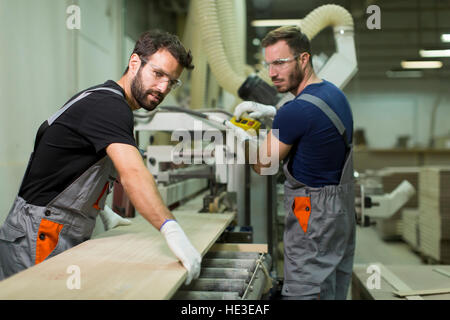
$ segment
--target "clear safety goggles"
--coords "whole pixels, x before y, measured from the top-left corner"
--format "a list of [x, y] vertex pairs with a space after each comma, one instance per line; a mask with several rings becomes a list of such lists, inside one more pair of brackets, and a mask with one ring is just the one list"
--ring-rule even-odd
[[272, 68], [279, 69], [285, 68], [288, 64], [289, 63], [296, 60], [300, 55], [295, 55], [294, 57], [290, 58], [283, 58], [277, 59], [271, 62], [269, 62], [263, 61], [262, 63], [265, 68], [268, 69], [272, 66]]
[[141, 57], [140, 58], [142, 61], [150, 66], [152, 70], [152, 74], [155, 80], [159, 82], [168, 82], [168, 85], [169, 89], [173, 90], [180, 87], [182, 85], [182, 81], [179, 79], [171, 79], [170, 76], [165, 73], [160, 67], [149, 62], [145, 59]]

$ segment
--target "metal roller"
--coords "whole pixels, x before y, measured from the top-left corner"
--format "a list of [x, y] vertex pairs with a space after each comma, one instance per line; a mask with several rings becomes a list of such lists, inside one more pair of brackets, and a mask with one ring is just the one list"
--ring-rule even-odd
[[200, 278], [187, 286], [183, 286], [182, 290], [200, 291], [231, 292], [237, 292], [241, 296], [245, 291], [247, 286], [247, 282], [242, 279], [218, 279], [204, 278]]
[[239, 300], [241, 299], [238, 292], [225, 292], [203, 291], [188, 291], [180, 290], [174, 295], [173, 300]]
[[270, 255], [256, 252], [236, 252], [219, 251], [215, 252], [208, 252], [202, 260], [202, 267], [200, 277], [194, 281], [188, 286], [183, 286], [172, 299], [189, 300], [203, 300], [207, 299], [214, 300], [251, 300], [260, 299], [263, 293], [269, 290], [265, 287], [269, 284], [270, 278], [267, 273], [271, 268], [272, 260]]
[[251, 278], [252, 273], [244, 269], [228, 268], [202, 268], [201, 270], [200, 277], [203, 278], [229, 279], [242, 279], [246, 280]]
[[260, 253], [256, 252], [242, 252], [222, 251], [217, 251], [215, 252], [208, 252], [205, 256], [205, 258], [210, 259], [257, 259], [260, 257]]
[[230, 268], [245, 269], [252, 272], [254, 271], [256, 264], [256, 260], [252, 259], [218, 259], [214, 258], [216, 259], [203, 259], [202, 262], [202, 266], [206, 267], [223, 268]]

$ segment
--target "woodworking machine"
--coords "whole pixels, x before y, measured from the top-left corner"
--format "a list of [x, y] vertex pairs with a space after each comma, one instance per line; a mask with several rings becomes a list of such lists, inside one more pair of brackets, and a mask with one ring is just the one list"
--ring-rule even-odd
[[[195, 110], [176, 110], [177, 107], [160, 107], [154, 111], [137, 117], [140, 121], [135, 125], [137, 143], [145, 135], [149, 135], [150, 144], [144, 152], [148, 168], [158, 183], [158, 187], [165, 202], [170, 208], [182, 204], [186, 200], [201, 196], [203, 205], [198, 211], [206, 214], [219, 213], [226, 210], [236, 212], [236, 221], [221, 237], [224, 242], [246, 242], [267, 244], [269, 254], [275, 265], [281, 256], [278, 252], [278, 243], [281, 239], [278, 235], [278, 220], [283, 221], [283, 215], [278, 217], [277, 197], [282, 196], [277, 187], [277, 175], [260, 176], [241, 160], [245, 157], [245, 152], [234, 144], [221, 120], [233, 120], [231, 114], [221, 109]], [[193, 41], [194, 52], [198, 52], [200, 69], [209, 66], [218, 84], [228, 92], [242, 99], [278, 106], [295, 97], [291, 95], [279, 96], [275, 89], [269, 84], [270, 78], [264, 68], [257, 75], [252, 71], [245, 75], [241, 72], [245, 69], [237, 55], [229, 55], [224, 48], [240, 49], [236, 41], [236, 34], [232, 34], [233, 41], [226, 43], [222, 40], [223, 35], [232, 29], [220, 27], [219, 20], [236, 27], [233, 8], [228, 13], [224, 14], [225, 10], [217, 10], [215, 1], [200, 0], [189, 13], [188, 21], [207, 14], [209, 19], [203, 19], [187, 32], [187, 41], [199, 36], [202, 41]], [[325, 78], [342, 89], [357, 71], [356, 54], [353, 33], [353, 20], [349, 12], [340, 6], [328, 5], [319, 7], [298, 22], [302, 30], [310, 40], [323, 29], [329, 26], [333, 27], [336, 47], [336, 52], [325, 62], [315, 68], [320, 78]], [[191, 106], [204, 106], [205, 96], [201, 93], [207, 80], [202, 74], [194, 71], [192, 75]], [[224, 284], [213, 277], [200, 280], [193, 286], [201, 291], [212, 291], [204, 288], [223, 288]], [[244, 118], [244, 122], [235, 123], [244, 129], [251, 128], [260, 132], [259, 123]], [[153, 140], [154, 133], [160, 131], [172, 133], [170, 141], [164, 142]], [[243, 288], [254, 288], [254, 284], [244, 285], [240, 283], [238, 291], [240, 297], [245, 299], [248, 295]], [[221, 263], [220, 257], [211, 257], [212, 261], [207, 258], [207, 263]], [[212, 135], [215, 142], [223, 140], [209, 149]], [[239, 283], [240, 277], [226, 284]], [[242, 263], [233, 257], [230, 261], [237, 264]], [[202, 194], [203, 190], [210, 190], [206, 195]], [[192, 160], [188, 166], [185, 160]], [[205, 149], [205, 141], [210, 144]], [[180, 140], [184, 141], [180, 148]], [[194, 290], [186, 287], [186, 291]], [[196, 116], [195, 112], [203, 113]], [[255, 275], [258, 271], [251, 271]]]
[[[236, 211], [236, 219], [219, 238], [217, 242], [232, 243], [248, 243], [267, 244], [268, 250], [267, 254], [238, 252], [207, 253], [203, 265], [201, 277], [190, 286], [182, 289], [178, 296], [188, 299], [202, 298], [215, 299], [253, 299], [261, 297], [263, 288], [271, 281], [267, 278], [271, 269], [272, 260], [277, 261], [277, 211], [276, 182], [274, 176], [259, 176], [244, 162], [245, 154], [221, 121], [230, 120], [232, 115], [220, 109], [202, 110], [185, 112], [178, 107], [162, 107], [142, 117], [135, 127], [137, 143], [145, 135], [150, 143], [144, 153], [146, 164], [156, 181], [163, 200], [169, 208], [180, 208], [189, 200], [201, 197], [197, 202], [203, 204], [194, 210], [207, 214], [219, 214], [225, 211]], [[171, 133], [171, 139], [162, 143], [154, 138], [160, 132]], [[195, 112], [200, 112], [207, 116], [197, 117]]]

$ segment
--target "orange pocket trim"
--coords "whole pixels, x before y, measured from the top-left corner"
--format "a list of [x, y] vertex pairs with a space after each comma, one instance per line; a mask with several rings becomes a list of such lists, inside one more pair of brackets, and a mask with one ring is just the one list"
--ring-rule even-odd
[[307, 232], [308, 224], [309, 219], [311, 211], [311, 204], [310, 197], [295, 197], [293, 211], [298, 220], [301, 227], [305, 233]]
[[64, 225], [44, 219], [42, 219], [37, 236], [36, 245], [36, 255], [35, 264], [38, 264], [47, 258], [50, 253], [54, 250], [58, 242], [59, 234]]
[[97, 200], [94, 204], [93, 206], [96, 210], [100, 210], [99, 203], [101, 199], [105, 193], [107, 189], [109, 186], [109, 182], [107, 182], [103, 188], [100, 195]]

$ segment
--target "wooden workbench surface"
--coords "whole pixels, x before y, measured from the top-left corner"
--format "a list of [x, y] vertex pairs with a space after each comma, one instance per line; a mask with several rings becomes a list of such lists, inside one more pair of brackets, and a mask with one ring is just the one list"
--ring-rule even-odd
[[[131, 226], [124, 226], [115, 228], [41, 263], [0, 282], [0, 299], [169, 299], [184, 282], [187, 272], [168, 247], [163, 236], [140, 216], [133, 218]], [[207, 252], [234, 217], [234, 213], [218, 214], [202, 214], [185, 211], [173, 212], [178, 221], [193, 244], [202, 255]], [[72, 266], [80, 271], [80, 289], [68, 289], [73, 286], [74, 269], [67, 269]]]

